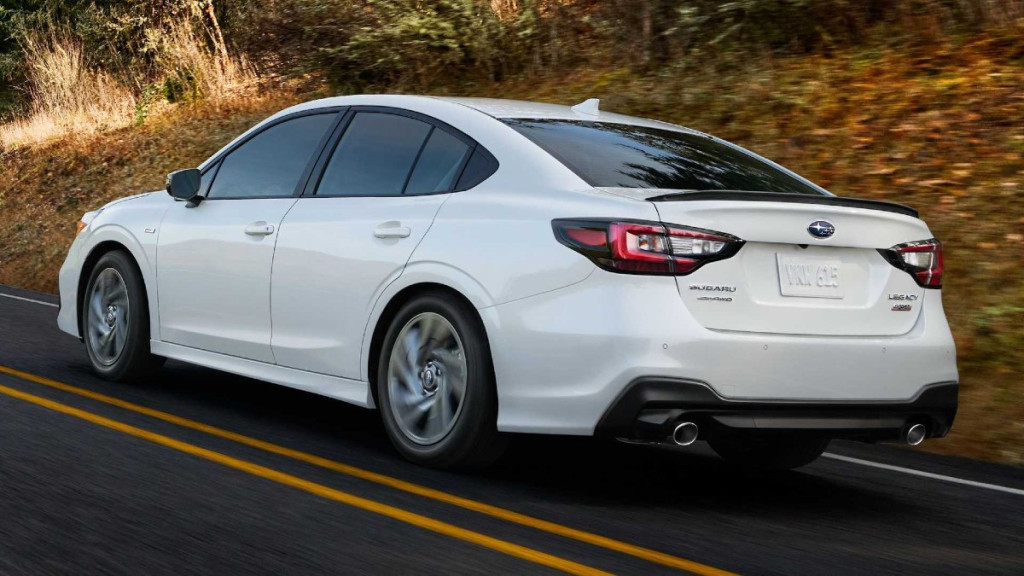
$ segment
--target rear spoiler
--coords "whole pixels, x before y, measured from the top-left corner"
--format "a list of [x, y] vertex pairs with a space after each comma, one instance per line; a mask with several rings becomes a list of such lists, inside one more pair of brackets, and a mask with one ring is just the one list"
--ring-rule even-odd
[[892, 202], [832, 196], [767, 192], [725, 191], [710, 190], [706, 191], [680, 192], [657, 195], [646, 198], [648, 201], [657, 202], [724, 200], [749, 201], [760, 201], [803, 204], [814, 204], [868, 209], [896, 213], [918, 218], [918, 211], [908, 206]]

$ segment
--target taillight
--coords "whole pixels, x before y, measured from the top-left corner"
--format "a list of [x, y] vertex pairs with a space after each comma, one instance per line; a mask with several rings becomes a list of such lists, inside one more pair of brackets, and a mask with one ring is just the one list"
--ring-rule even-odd
[[927, 288], [941, 288], [944, 268], [944, 262], [942, 246], [936, 239], [930, 239], [901, 244], [885, 250], [879, 250], [886, 259], [896, 267], [909, 273], [920, 286]]
[[708, 262], [729, 258], [739, 250], [743, 243], [740, 239], [727, 234], [669, 224], [641, 221], [598, 219], [557, 219], [552, 221], [555, 235], [559, 242], [586, 256], [606, 270], [623, 273], [665, 275], [687, 275]]

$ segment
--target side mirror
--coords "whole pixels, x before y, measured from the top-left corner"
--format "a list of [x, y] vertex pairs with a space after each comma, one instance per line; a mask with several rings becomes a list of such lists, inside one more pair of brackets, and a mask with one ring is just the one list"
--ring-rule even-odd
[[197, 205], [203, 200], [199, 194], [201, 183], [201, 173], [197, 168], [176, 171], [169, 174], [166, 181], [166, 187], [168, 194], [176, 200], [185, 201], [189, 202], [190, 207]]

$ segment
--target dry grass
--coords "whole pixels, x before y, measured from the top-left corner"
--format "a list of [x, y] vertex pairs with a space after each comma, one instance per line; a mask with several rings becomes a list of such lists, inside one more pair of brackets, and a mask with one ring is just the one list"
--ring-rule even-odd
[[165, 97], [177, 102], [194, 103], [200, 101], [221, 102], [249, 97], [258, 89], [258, 78], [243, 57], [222, 57], [209, 48], [204, 38], [192, 26], [177, 24], [172, 26], [162, 38], [157, 65], [161, 75], [155, 83], [136, 78], [134, 84], [163, 87], [163, 91], [157, 91], [158, 101], [153, 103], [153, 91], [140, 99], [127, 87], [103, 72], [88, 67], [81, 40], [65, 33], [53, 33], [44, 37], [31, 37], [24, 44], [25, 60], [28, 71], [30, 108], [25, 117], [0, 125], [0, 150], [44, 144], [55, 139], [86, 136], [127, 127], [143, 118], [150, 118], [167, 109]]
[[242, 97], [251, 92], [258, 84], [258, 78], [246, 61], [244, 57], [222, 56], [209, 48], [204, 38], [197, 33], [194, 27], [181, 23], [173, 24], [164, 37], [158, 65], [165, 75], [164, 84], [171, 82], [183, 87], [189, 99], [220, 100]]
[[55, 33], [45, 37], [31, 37], [24, 43], [25, 57], [28, 73], [31, 108], [28, 117], [0, 125], [0, 149], [10, 149], [48, 141], [71, 134], [89, 134], [125, 126], [131, 123], [136, 102], [133, 93], [106, 74], [87, 67], [82, 42], [66, 34]]

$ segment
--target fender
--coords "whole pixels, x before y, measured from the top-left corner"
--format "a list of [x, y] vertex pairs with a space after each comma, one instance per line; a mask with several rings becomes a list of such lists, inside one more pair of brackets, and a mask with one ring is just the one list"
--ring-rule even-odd
[[372, 337], [376, 326], [384, 310], [396, 295], [407, 288], [420, 284], [439, 284], [455, 290], [469, 300], [472, 305], [479, 310], [494, 305], [493, 298], [486, 288], [461, 269], [437, 261], [422, 261], [408, 264], [397, 278], [388, 283], [383, 284], [379, 294], [375, 296], [374, 304], [365, 327], [360, 357], [360, 379], [369, 382], [369, 377], [367, 363], [370, 353]]
[[[86, 256], [79, 262], [84, 263], [100, 245], [106, 242], [114, 242], [124, 247], [129, 253], [138, 265], [146, 292], [150, 317], [150, 337], [155, 340], [159, 340], [159, 310], [155, 268], [156, 252], [156, 237], [145, 246], [132, 231], [120, 224], [106, 223], [99, 226], [88, 238], [80, 253]], [[77, 309], [80, 304], [76, 293], [76, 315], [79, 313]]]

